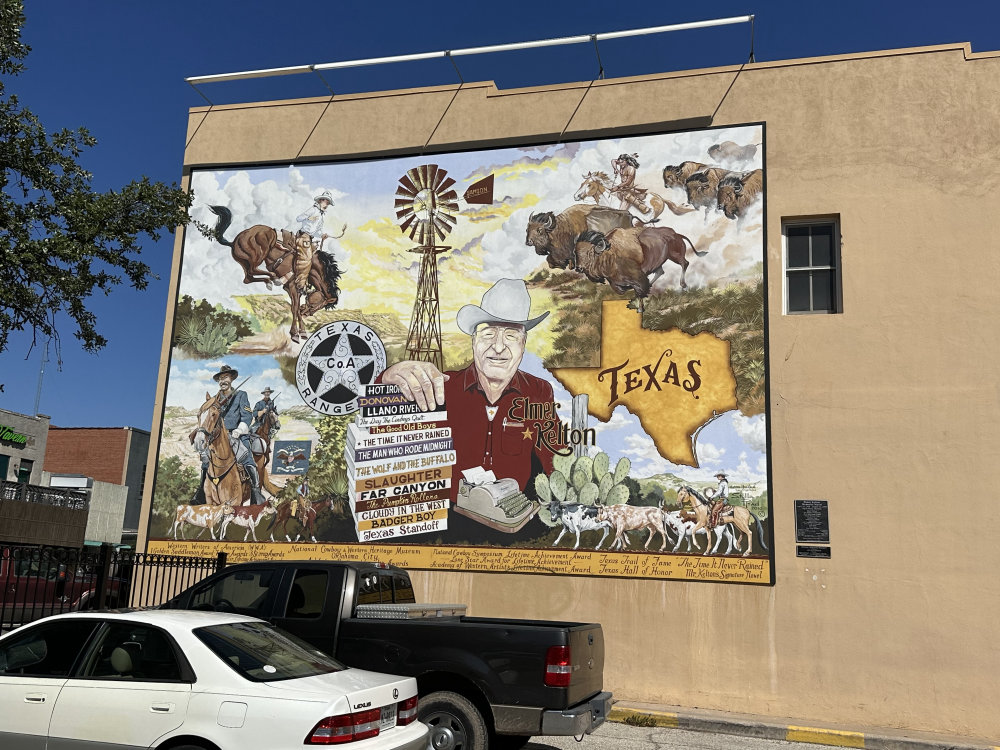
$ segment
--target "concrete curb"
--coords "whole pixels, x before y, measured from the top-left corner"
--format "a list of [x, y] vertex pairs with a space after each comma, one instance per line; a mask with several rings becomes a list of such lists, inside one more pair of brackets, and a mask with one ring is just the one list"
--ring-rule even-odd
[[644, 726], [653, 726], [702, 732], [806, 743], [871, 750], [1000, 750], [1000, 746], [960, 737], [921, 732], [903, 732], [895, 733], [891, 730], [870, 728], [860, 731], [824, 726], [803, 726], [764, 717], [694, 709], [616, 702], [609, 715], [609, 721]]

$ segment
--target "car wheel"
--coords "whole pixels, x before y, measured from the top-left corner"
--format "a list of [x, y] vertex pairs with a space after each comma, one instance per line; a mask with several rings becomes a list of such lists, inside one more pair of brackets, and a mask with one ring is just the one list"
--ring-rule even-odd
[[485, 722], [479, 711], [471, 701], [456, 693], [448, 691], [438, 691], [421, 698], [419, 702], [419, 720], [429, 727], [429, 750], [486, 750], [487, 730]]
[[490, 750], [521, 750], [531, 740], [531, 736], [519, 735], [505, 735], [493, 733], [490, 736], [490, 742], [489, 746]]

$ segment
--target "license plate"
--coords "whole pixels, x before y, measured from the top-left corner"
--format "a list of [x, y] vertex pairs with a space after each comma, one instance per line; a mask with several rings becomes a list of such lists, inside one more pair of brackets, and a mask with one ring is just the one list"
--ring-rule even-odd
[[397, 708], [396, 704], [381, 707], [380, 730], [386, 730], [396, 727]]

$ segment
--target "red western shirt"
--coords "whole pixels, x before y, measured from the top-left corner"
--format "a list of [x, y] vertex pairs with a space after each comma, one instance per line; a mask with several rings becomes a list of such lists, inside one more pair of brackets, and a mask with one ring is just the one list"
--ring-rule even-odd
[[[448, 372], [449, 378], [445, 384], [445, 402], [449, 424], [452, 428], [456, 455], [451, 491], [452, 502], [456, 500], [462, 470], [480, 466], [487, 470], [492, 470], [498, 479], [514, 478], [523, 491], [531, 478], [532, 456], [536, 456], [547, 474], [553, 471], [553, 453], [537, 442], [539, 430], [554, 429], [553, 423], [546, 425], [546, 419], [527, 418], [529, 405], [552, 404], [554, 398], [551, 384], [535, 376], [518, 370], [496, 403], [490, 404], [478, 381], [475, 364], [463, 370]], [[497, 407], [492, 421], [489, 417], [489, 406]], [[556, 432], [550, 442], [555, 443], [558, 436]]]

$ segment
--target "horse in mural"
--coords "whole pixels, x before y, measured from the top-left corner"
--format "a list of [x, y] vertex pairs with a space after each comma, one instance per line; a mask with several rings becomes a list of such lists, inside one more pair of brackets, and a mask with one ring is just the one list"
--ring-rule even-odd
[[[696, 209], [685, 206], [678, 205], [654, 192], [645, 190], [634, 190], [625, 200], [631, 210], [646, 223], [656, 220], [665, 209], [669, 209], [674, 215], [682, 215]], [[612, 195], [613, 179], [604, 171], [590, 172], [583, 176], [583, 181], [574, 195], [574, 200], [582, 202], [592, 199], [595, 204], [600, 204], [603, 200], [609, 204]]]
[[249, 482], [244, 483], [241, 479], [229, 434], [222, 419], [222, 409], [218, 403], [218, 397], [206, 394], [206, 400], [200, 408], [198, 414], [198, 425], [191, 437], [194, 449], [202, 456], [207, 454], [208, 464], [203, 483], [206, 504], [210, 506], [228, 505], [234, 507], [241, 505], [250, 499], [251, 490]]
[[[263, 225], [255, 225], [243, 230], [231, 241], [225, 239], [224, 234], [232, 222], [232, 212], [225, 206], [209, 206], [210, 210], [219, 217], [212, 233], [218, 243], [230, 248], [234, 260], [244, 269], [244, 284], [263, 282], [270, 288], [275, 284], [280, 284], [289, 296], [291, 311], [290, 339], [294, 342], [302, 341], [308, 336], [303, 319], [322, 309], [335, 307], [339, 299], [338, 281], [341, 273], [333, 256], [320, 249], [314, 251], [311, 236], [302, 233], [295, 235], [283, 230], [281, 239], [274, 228]], [[346, 228], [346, 224], [344, 230], [333, 238], [342, 237]]]
[[[719, 518], [719, 524], [733, 524], [747, 536], [747, 547], [742, 557], [750, 556], [752, 547], [752, 534], [749, 527], [751, 519], [756, 522], [761, 547], [767, 552], [768, 548], [763, 538], [763, 525], [759, 518], [747, 508], [742, 506], [726, 506]], [[696, 517], [696, 523], [691, 533], [691, 537], [696, 549], [700, 550], [696, 534], [701, 529], [708, 529], [710, 503], [696, 490], [689, 486], [684, 486], [678, 492], [677, 498], [681, 505], [690, 505], [695, 513]], [[707, 541], [704, 554], [710, 553]], [[737, 536], [737, 549], [741, 546], [739, 538]]]
[[[277, 506], [275, 514], [268, 528], [268, 533], [272, 542], [274, 542], [274, 530], [280, 524], [282, 533], [288, 542], [296, 542], [305, 537], [313, 542], [317, 542], [314, 532], [317, 513], [332, 506], [329, 498], [311, 504], [301, 512], [301, 515], [293, 515], [292, 508], [295, 501], [286, 501]], [[287, 524], [294, 519], [302, 526], [293, 541], [288, 533]]]

